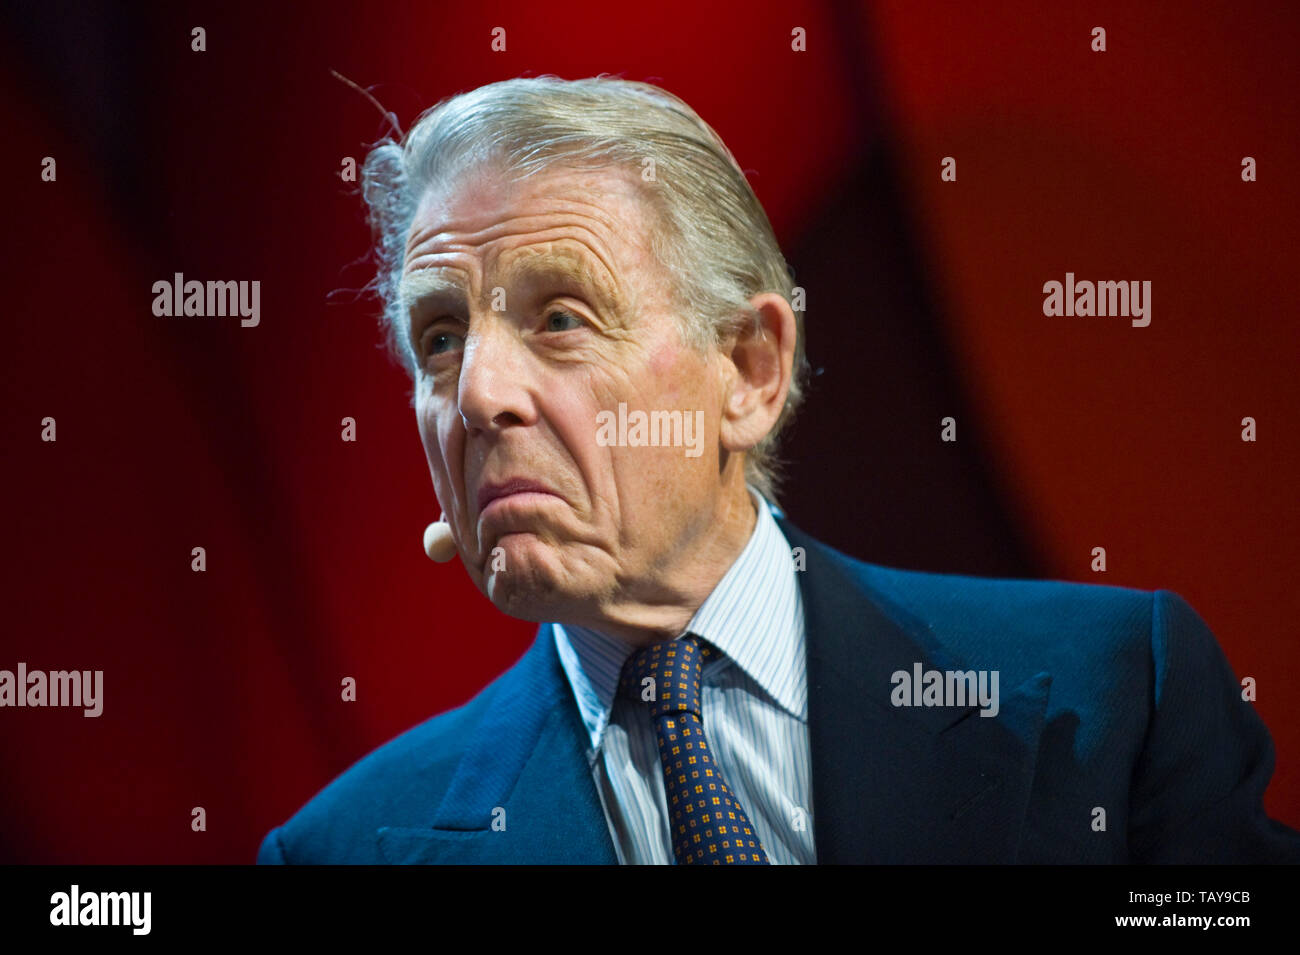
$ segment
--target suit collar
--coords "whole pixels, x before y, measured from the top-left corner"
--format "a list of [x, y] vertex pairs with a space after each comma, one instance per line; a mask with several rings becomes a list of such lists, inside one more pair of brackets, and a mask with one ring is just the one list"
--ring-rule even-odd
[[813, 826], [819, 862], [1014, 862], [1030, 790], [1051, 677], [1044, 672], [1002, 694], [997, 717], [981, 717], [978, 706], [896, 708], [890, 704], [891, 674], [920, 662], [925, 669], [971, 670], [941, 646], [930, 629], [873, 589], [862, 564], [844, 557], [783, 520], [780, 526], [794, 548], [802, 548], [805, 569], [800, 575], [807, 626], [809, 721], [813, 785]]
[[382, 856], [394, 863], [614, 864], [617, 860], [589, 767], [584, 756], [583, 727], [558, 661], [550, 625], [542, 626], [529, 652], [486, 691], [492, 694], [433, 819], [432, 828], [384, 827], [376, 834]]

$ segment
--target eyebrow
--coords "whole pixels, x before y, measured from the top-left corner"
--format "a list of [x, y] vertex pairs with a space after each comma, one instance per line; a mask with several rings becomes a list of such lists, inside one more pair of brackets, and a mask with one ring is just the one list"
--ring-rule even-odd
[[404, 311], [408, 311], [416, 305], [426, 299], [448, 296], [464, 296], [464, 290], [461, 283], [445, 276], [440, 269], [431, 268], [418, 270], [402, 275], [399, 286], [399, 297]]

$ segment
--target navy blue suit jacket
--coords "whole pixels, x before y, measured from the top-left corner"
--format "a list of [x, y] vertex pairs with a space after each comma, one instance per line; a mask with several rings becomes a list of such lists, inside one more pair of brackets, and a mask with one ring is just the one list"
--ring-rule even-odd
[[[891, 569], [854, 560], [816, 541], [782, 519], [781, 529], [807, 560], [799, 577], [805, 613], [813, 803], [811, 817], [819, 863], [1300, 862], [1300, 833], [1267, 818], [1260, 803], [1275, 761], [1271, 740], [1205, 623], [1174, 593], [1047, 581], [994, 580]], [[257, 861], [266, 863], [615, 863], [615, 852], [585, 754], [587, 736], [554, 647], [552, 627], [543, 625], [531, 650], [471, 701], [409, 730], [363, 758], [265, 837]], [[997, 670], [1001, 699], [997, 717], [981, 717], [978, 707], [895, 707], [891, 674], [918, 664], [927, 670]]]

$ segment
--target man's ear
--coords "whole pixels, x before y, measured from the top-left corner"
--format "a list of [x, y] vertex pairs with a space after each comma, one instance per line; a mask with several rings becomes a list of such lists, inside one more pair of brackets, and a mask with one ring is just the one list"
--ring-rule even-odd
[[757, 445], [774, 427], [784, 406], [792, 375], [797, 329], [795, 315], [789, 303], [780, 295], [773, 293], [760, 293], [749, 300], [756, 314], [727, 341], [727, 390], [722, 411], [720, 438], [723, 448], [730, 452], [745, 452]]

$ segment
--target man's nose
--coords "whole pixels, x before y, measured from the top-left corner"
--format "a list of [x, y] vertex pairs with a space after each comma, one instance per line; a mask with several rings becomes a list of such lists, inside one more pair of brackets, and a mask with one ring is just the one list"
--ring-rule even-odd
[[458, 384], [458, 408], [468, 433], [496, 431], [514, 425], [533, 423], [537, 415], [529, 388], [529, 365], [526, 348], [516, 331], [495, 315], [483, 323], [466, 338]]

